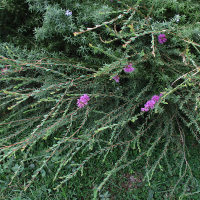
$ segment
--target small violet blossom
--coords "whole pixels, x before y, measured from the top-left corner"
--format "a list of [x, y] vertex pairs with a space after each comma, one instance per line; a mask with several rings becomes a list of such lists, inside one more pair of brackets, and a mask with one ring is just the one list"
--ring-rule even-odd
[[124, 68], [124, 72], [130, 73], [131, 72], [135, 70], [136, 69], [132, 67], [132, 63], [131, 63]]
[[83, 108], [84, 106], [88, 104], [88, 102], [90, 99], [90, 97], [86, 94], [82, 95], [77, 101], [77, 105], [79, 108]]
[[71, 16], [72, 15], [72, 11], [68, 10], [66, 10], [65, 15], [67, 16]]
[[165, 43], [167, 40], [166, 36], [164, 35], [166, 34], [160, 34], [158, 37], [158, 42], [161, 44]]
[[117, 75], [111, 78], [114, 79], [118, 84], [119, 82], [120, 77]]
[[152, 100], [148, 100], [144, 106], [144, 108], [141, 108], [142, 113], [143, 112], [147, 112], [150, 110], [148, 109], [153, 109], [155, 105], [159, 100], [162, 95], [161, 93], [158, 97], [158, 95], [154, 95], [151, 99]]

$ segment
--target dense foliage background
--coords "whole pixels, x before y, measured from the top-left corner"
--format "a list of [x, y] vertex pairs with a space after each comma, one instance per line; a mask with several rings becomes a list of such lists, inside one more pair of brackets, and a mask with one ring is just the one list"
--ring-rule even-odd
[[[0, 176], [2, 199], [118, 199], [199, 199], [200, 195], [199, 177], [199, 165], [200, 161], [198, 156], [200, 139], [200, 87], [199, 83], [200, 59], [200, 17], [199, 13], [200, 5], [198, 1], [192, 0], [187, 1], [181, 0], [134, 0], [114, 1], [70, 0], [61, 1], [39, 0], [1, 0], [0, 5], [0, 66], [1, 70], [0, 85]], [[78, 107], [77, 102], [85, 93], [90, 97], [87, 103], [83, 108]], [[147, 112], [142, 111], [155, 95], [160, 95], [159, 100], [155, 102]], [[164, 42], [160, 41], [161, 35], [165, 38]], [[59, 191], [55, 194], [54, 190]]]

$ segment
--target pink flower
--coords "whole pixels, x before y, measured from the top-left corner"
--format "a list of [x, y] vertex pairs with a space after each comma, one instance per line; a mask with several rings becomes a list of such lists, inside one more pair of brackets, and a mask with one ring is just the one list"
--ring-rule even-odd
[[90, 97], [86, 94], [82, 95], [77, 101], [77, 105], [79, 108], [83, 108], [84, 106], [88, 104], [88, 102], [90, 99]]
[[131, 72], [135, 70], [136, 69], [132, 67], [132, 63], [131, 63], [124, 68], [124, 72], [130, 73]]
[[141, 108], [142, 113], [143, 112], [147, 112], [150, 110], [148, 109], [153, 109], [155, 105], [159, 100], [160, 98], [163, 94], [162, 93], [158, 96], [159, 95], [155, 95], [150, 99], [152, 100], [148, 100], [144, 106], [144, 108]]
[[149, 108], [153, 109], [156, 102], [154, 100], [150, 100], [146, 102], [145, 107], [145, 108]]
[[115, 76], [111, 78], [114, 79], [118, 84], [120, 77], [118, 75]]
[[164, 35], [166, 34], [160, 34], [158, 37], [158, 42], [161, 44], [165, 43], [167, 40], [166, 36]]
[[156, 102], [158, 102], [160, 97], [157, 95], [155, 95], [150, 99]]
[[149, 108], [141, 108], [141, 111], [144, 112], [145, 110], [145, 112], [149, 111]]

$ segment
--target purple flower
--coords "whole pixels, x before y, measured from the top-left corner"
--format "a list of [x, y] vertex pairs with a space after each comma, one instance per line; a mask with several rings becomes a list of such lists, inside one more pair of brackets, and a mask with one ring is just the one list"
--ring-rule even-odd
[[80, 99], [81, 101], [86, 102], [90, 100], [90, 97], [86, 94], [85, 94], [81, 96]]
[[161, 44], [165, 43], [167, 40], [166, 36], [164, 35], [166, 34], [160, 34], [158, 37], [158, 42]]
[[84, 106], [88, 104], [88, 102], [90, 99], [90, 97], [86, 94], [82, 95], [77, 101], [77, 105], [79, 108], [83, 108]]
[[111, 78], [114, 79], [118, 84], [120, 77], [118, 75], [115, 76]]
[[153, 109], [155, 105], [159, 100], [160, 98], [163, 94], [158, 95], [160, 96], [156, 95], [155, 95], [150, 99], [152, 100], [148, 100], [144, 106], [144, 108], [141, 108], [142, 113], [143, 112], [147, 112], [150, 110], [148, 109]]
[[158, 102], [160, 97], [157, 95], [155, 95], [150, 99], [156, 102]]
[[153, 109], [156, 102], [154, 100], [150, 100], [146, 102], [145, 107], [145, 108], [149, 108]]
[[68, 10], [66, 10], [65, 15], [67, 16], [71, 16], [72, 15], [72, 11]]
[[130, 73], [131, 72], [135, 70], [136, 69], [132, 67], [132, 63], [131, 63], [124, 68], [124, 72]]
[[144, 112], [144, 111], [147, 112], [149, 111], [149, 108], [141, 108], [141, 111]]

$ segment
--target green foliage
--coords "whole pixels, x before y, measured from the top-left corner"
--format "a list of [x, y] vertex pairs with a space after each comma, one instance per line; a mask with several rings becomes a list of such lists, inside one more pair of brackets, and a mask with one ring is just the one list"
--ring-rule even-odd
[[[107, 2], [97, 3], [90, 1], [37, 1], [27, 0], [26, 4], [33, 13], [30, 17], [39, 16], [34, 22], [34, 47], [29, 47], [22, 49], [9, 43], [3, 43], [0, 48], [0, 66], [3, 70], [0, 81], [0, 108], [1, 114], [0, 133], [0, 161], [6, 169], [5, 173], [11, 184], [18, 176], [25, 181], [24, 191], [28, 189], [39, 178], [44, 178], [47, 173], [54, 173], [52, 178], [54, 190], [59, 190], [78, 176], [88, 177], [87, 166], [93, 164], [94, 168], [92, 173], [93, 185], [93, 199], [108, 199], [110, 195], [104, 190], [110, 179], [123, 170], [132, 169], [144, 172], [143, 179], [149, 188], [145, 198], [149, 199], [156, 198], [154, 180], [157, 172], [165, 170], [170, 176], [174, 176], [165, 192], [165, 198], [170, 199], [187, 197], [199, 194], [199, 177], [191, 166], [189, 151], [190, 144], [188, 138], [194, 137], [199, 146], [200, 122], [200, 94], [199, 77], [200, 67], [200, 51], [199, 36], [200, 24], [195, 22], [200, 19], [198, 14], [199, 6], [196, 1], [180, 2], [168, 0], [142, 1]], [[153, 95], [163, 93], [155, 108], [147, 112], [141, 112], [141, 108]], [[77, 99], [84, 94], [88, 94], [90, 98], [89, 104], [80, 110], [77, 106]], [[134, 65], [135, 71], [126, 74], [122, 69], [130, 63]], [[95, 163], [102, 163], [101, 175], [95, 175]], [[161, 33], [166, 35], [167, 41], [163, 44], [158, 43], [158, 37]], [[65, 16], [65, 9], [73, 10], [72, 16]], [[116, 83], [112, 78], [118, 74], [121, 82]], [[4, 6], [12, 5], [12, 1], [8, 1]], [[20, 28], [20, 23], [15, 25]], [[81, 55], [80, 59], [75, 57]]]
[[[19, 46], [20, 45], [24, 47], [26, 45], [31, 50], [33, 46], [35, 47], [40, 46], [40, 48], [44, 48], [48, 51], [54, 52], [61, 51], [70, 57], [81, 56], [81, 58], [93, 63], [102, 63], [102, 59], [100, 59], [96, 56], [93, 55], [93, 59], [91, 60], [92, 53], [89, 47], [89, 43], [94, 42], [96, 44], [100, 44], [100, 35], [94, 32], [82, 37], [74, 37], [73, 33], [79, 29], [84, 29], [103, 22], [111, 17], [114, 11], [112, 4], [107, 5], [106, 1], [96, 2], [91, 3], [89, 0], [85, 1], [56, 1], [30, 0], [17, 2], [19, 0], [11, 0], [9, 1], [2, 1], [1, 4], [3, 9], [0, 16], [0, 28], [3, 30], [0, 36], [4, 41], [11, 42]], [[72, 16], [66, 16], [64, 12], [68, 9], [73, 12]]]

